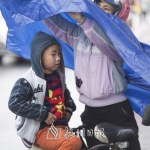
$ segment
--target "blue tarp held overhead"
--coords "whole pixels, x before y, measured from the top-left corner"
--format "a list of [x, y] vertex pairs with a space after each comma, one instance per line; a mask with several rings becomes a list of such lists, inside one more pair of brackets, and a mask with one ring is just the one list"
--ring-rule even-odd
[[[64, 13], [62, 12], [82, 12], [86, 15], [95, 19], [102, 27], [109, 37], [119, 53], [125, 62], [123, 67], [125, 71], [128, 82], [128, 87], [126, 92], [125, 92], [132, 105], [133, 109], [139, 114], [142, 115], [143, 110], [150, 102], [150, 96], [149, 92], [150, 88], [150, 58], [149, 54], [150, 50], [150, 46], [143, 43], [139, 42], [127, 25], [117, 17], [107, 14], [99, 8], [89, 0], [28, 0], [0, 0], [0, 8], [5, 19], [8, 27], [9, 28], [7, 38], [7, 49], [27, 59], [30, 59], [30, 43], [35, 33], [40, 30], [52, 34], [44, 25], [41, 20], [50, 16], [60, 13], [66, 18], [70, 21], [75, 23], [77, 23]], [[73, 49], [61, 41], [60, 42], [63, 48], [63, 54], [66, 67], [73, 69], [74, 67]]]

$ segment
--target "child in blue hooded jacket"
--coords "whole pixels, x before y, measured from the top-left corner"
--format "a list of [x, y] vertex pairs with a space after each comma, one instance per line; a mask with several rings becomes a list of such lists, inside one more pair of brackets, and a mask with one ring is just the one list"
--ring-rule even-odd
[[[21, 138], [24, 144], [29, 148], [34, 144], [38, 147], [44, 150], [62, 150], [66, 149], [71, 150], [80, 150], [81, 146], [81, 141], [77, 136], [73, 135], [68, 139], [66, 134], [71, 134], [68, 132], [66, 133], [66, 128], [68, 128], [68, 121], [69, 121], [73, 111], [75, 111], [76, 107], [65, 84], [65, 76], [63, 60], [61, 49], [61, 46], [56, 39], [52, 36], [43, 32], [38, 31], [35, 35], [32, 41], [31, 46], [31, 67], [21, 78], [17, 80], [11, 92], [8, 105], [10, 110], [17, 115], [15, 124], [16, 126], [17, 133]], [[58, 131], [58, 134], [54, 135], [53, 132], [55, 132]]]

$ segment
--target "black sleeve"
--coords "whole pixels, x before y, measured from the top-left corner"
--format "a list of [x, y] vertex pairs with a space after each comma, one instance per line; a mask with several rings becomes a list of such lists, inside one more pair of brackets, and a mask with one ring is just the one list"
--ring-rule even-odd
[[72, 113], [72, 112], [76, 110], [76, 106], [73, 99], [72, 98], [70, 92], [67, 87], [66, 85], [65, 87], [65, 91], [64, 95], [65, 99], [65, 107], [66, 107], [65, 111], [70, 113], [71, 115]]

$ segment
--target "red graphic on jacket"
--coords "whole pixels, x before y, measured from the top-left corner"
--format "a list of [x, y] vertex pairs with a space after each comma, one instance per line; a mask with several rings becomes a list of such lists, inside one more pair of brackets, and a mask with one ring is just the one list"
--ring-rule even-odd
[[49, 89], [48, 92], [48, 96], [45, 97], [45, 101], [46, 99], [50, 104], [51, 108], [50, 106], [50, 112], [54, 114], [57, 118], [58, 119], [63, 118], [61, 117], [65, 116], [65, 112], [64, 99], [62, 88], [58, 88], [52, 91], [53, 90], [51, 90], [47, 87]]

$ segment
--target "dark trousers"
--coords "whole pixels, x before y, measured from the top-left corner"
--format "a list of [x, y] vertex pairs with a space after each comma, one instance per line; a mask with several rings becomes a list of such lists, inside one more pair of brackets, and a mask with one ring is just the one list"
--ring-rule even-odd
[[[120, 126], [125, 127], [135, 127], [138, 131], [138, 128], [134, 115], [133, 111], [130, 104], [128, 100], [122, 102], [108, 106], [102, 107], [93, 107], [85, 106], [85, 109], [81, 116], [82, 123], [86, 125], [86, 131], [89, 131], [90, 129], [94, 129], [95, 126], [100, 123], [107, 122]], [[140, 145], [138, 138], [138, 135], [126, 140], [129, 142], [129, 148], [126, 150], [141, 150]], [[89, 136], [88, 134], [90, 133], [86, 133], [85, 136], [88, 147], [90, 148], [98, 144], [100, 144], [100, 140], [99, 142], [94, 136]]]

